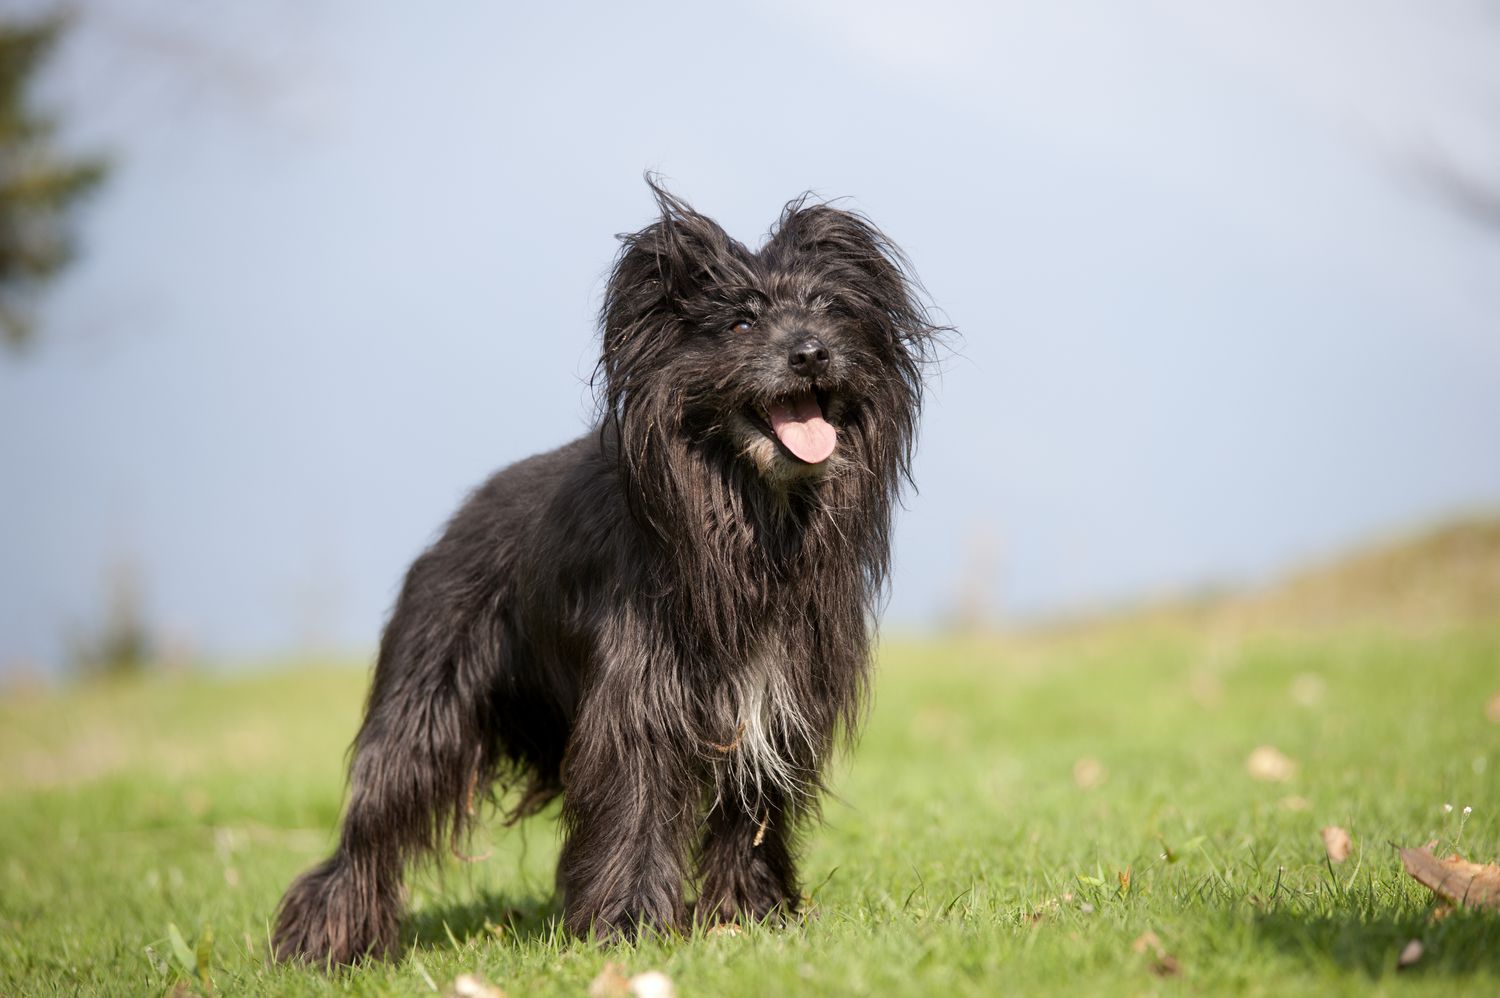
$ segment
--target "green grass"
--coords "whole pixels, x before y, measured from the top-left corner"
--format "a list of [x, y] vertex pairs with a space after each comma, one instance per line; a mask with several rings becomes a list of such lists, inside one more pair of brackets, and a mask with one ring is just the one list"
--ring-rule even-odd
[[[809, 915], [791, 926], [599, 949], [562, 937], [550, 888], [557, 843], [550, 814], [508, 831], [492, 821], [467, 849], [491, 857], [414, 876], [404, 959], [332, 975], [267, 964], [267, 920], [289, 879], [328, 850], [341, 803], [343, 752], [357, 722], [365, 675], [360, 669], [306, 668], [232, 678], [178, 676], [12, 697], [0, 703], [0, 994], [165, 994], [181, 983], [204, 990], [193, 964], [224, 994], [425, 993], [472, 971], [516, 994], [582, 994], [606, 961], [669, 973], [683, 996], [794, 993], [947, 994], [1231, 991], [1255, 993], [1500, 990], [1500, 916], [1461, 913], [1433, 922], [1429, 893], [1402, 873], [1393, 847], [1434, 840], [1479, 862], [1500, 854], [1500, 728], [1485, 719], [1484, 702], [1500, 688], [1500, 626], [1405, 637], [1369, 632], [1239, 639], [1200, 630], [1131, 628], [1004, 642], [887, 643], [881, 654], [875, 706], [859, 750], [841, 766], [825, 825], [809, 834], [803, 859]], [[1274, 745], [1300, 764], [1287, 783], [1254, 781], [1245, 759], [1260, 744]], [[1332, 823], [1352, 832], [1355, 853], [1341, 866], [1326, 861], [1318, 829]], [[1150, 929], [1181, 971], [1164, 976], [1156, 955], [1130, 945]], [[1421, 962], [1398, 973], [1397, 954], [1414, 937], [1426, 944]], [[1079, 786], [1074, 765], [1087, 757], [1106, 773], [1093, 788]]]

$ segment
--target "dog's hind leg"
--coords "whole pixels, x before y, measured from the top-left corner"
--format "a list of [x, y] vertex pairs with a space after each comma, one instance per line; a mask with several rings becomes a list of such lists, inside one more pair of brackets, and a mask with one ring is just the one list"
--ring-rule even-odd
[[499, 664], [497, 627], [483, 614], [462, 614], [441, 598], [442, 572], [424, 558], [414, 565], [384, 637], [363, 724], [352, 749], [349, 801], [336, 853], [294, 882], [280, 904], [272, 948], [277, 959], [339, 964], [390, 953], [398, 942], [404, 868], [411, 860], [448, 846], [470, 820], [475, 790], [486, 791], [496, 763], [489, 718]]

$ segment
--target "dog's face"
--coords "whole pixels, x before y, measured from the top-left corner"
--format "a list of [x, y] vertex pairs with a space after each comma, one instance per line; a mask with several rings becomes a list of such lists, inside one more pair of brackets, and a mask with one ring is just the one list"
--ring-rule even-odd
[[897, 251], [868, 221], [853, 213], [801, 200], [788, 205], [765, 245], [754, 252], [727, 236], [716, 223], [656, 188], [662, 219], [626, 237], [605, 297], [603, 370], [608, 408], [618, 417], [628, 445], [635, 433], [678, 436], [696, 446], [746, 463], [769, 485], [782, 489], [847, 471], [893, 475], [905, 470], [921, 394], [920, 364], [931, 327]]

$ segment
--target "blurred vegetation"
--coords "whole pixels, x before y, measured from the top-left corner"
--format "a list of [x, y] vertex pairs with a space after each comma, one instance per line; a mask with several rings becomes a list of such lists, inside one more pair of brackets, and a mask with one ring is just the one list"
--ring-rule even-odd
[[83, 635], [74, 642], [73, 664], [75, 673], [83, 678], [116, 678], [139, 674], [158, 662], [158, 644], [147, 621], [143, 585], [140, 572], [134, 561], [125, 560], [115, 565], [108, 577], [107, 607], [103, 618], [93, 633]]
[[[1394, 846], [1428, 843], [1480, 863], [1500, 858], [1500, 586], [1500, 521], [1465, 522], [1345, 557], [1264, 592], [1222, 599], [1213, 606], [1123, 615], [1068, 630], [883, 643], [870, 722], [805, 850], [806, 916], [788, 925], [598, 949], [563, 935], [551, 876], [559, 848], [553, 812], [511, 828], [487, 821], [461, 851], [489, 858], [468, 864], [449, 857], [413, 876], [400, 958], [333, 974], [268, 963], [267, 936], [276, 901], [292, 877], [331, 849], [344, 791], [345, 750], [359, 723], [366, 673], [329, 663], [233, 676], [152, 672], [0, 699], [0, 994], [406, 994], [440, 992], [461, 974], [476, 973], [515, 994], [584, 994], [607, 963], [668, 973], [682, 994], [988, 995], [998, 993], [1495, 994], [1500, 986], [1500, 916], [1467, 910], [1435, 918], [1431, 893], [1404, 872]], [[1323, 828], [1347, 831], [1354, 851], [1340, 864], [1325, 852]], [[1397, 970], [1414, 939], [1424, 950], [1416, 965]], [[1283, 763], [1270, 773], [1253, 762], [1268, 751]]]
[[[1484, 863], [1500, 855], [1500, 717], [1485, 708], [1500, 691], [1500, 627], [1417, 636], [1347, 632], [1220, 639], [1206, 631], [1112, 628], [1087, 637], [943, 640], [882, 646], [873, 714], [854, 758], [837, 773], [825, 824], [807, 834], [805, 920], [599, 950], [562, 934], [552, 875], [559, 843], [552, 811], [512, 829], [488, 820], [460, 851], [488, 858], [467, 864], [450, 857], [413, 876], [399, 959], [333, 974], [268, 963], [268, 923], [286, 883], [332, 848], [344, 785], [345, 749], [358, 724], [366, 680], [362, 669], [300, 668], [231, 677], [153, 674], [0, 700], [0, 995], [440, 993], [461, 974], [476, 973], [514, 995], [583, 995], [607, 963], [668, 973], [684, 996], [789, 994], [990, 995], [1000, 993], [1495, 994], [1500, 985], [1499, 920], [1477, 911], [1433, 919], [1431, 894], [1403, 871], [1393, 846], [1427, 843]], [[1320, 828], [1347, 829], [1355, 852], [1341, 865], [1327, 859]], [[1248, 760], [1268, 745], [1290, 760], [1286, 773], [1259, 776]], [[1416, 938], [1426, 950], [1416, 967], [1397, 972], [1398, 955]]]
[[15, 349], [25, 345], [34, 335], [36, 306], [41, 292], [73, 259], [77, 251], [69, 223], [80, 200], [103, 181], [107, 167], [101, 159], [68, 157], [56, 147], [57, 121], [34, 107], [33, 94], [36, 78], [66, 27], [66, 18], [59, 16], [32, 22], [20, 22], [11, 15], [0, 14], [0, 338]]

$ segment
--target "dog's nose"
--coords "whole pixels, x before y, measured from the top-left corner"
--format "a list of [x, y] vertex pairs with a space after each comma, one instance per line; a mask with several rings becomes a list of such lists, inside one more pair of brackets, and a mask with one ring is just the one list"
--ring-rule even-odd
[[822, 374], [828, 367], [831, 356], [830, 352], [823, 342], [815, 336], [810, 336], [794, 347], [789, 353], [788, 362], [793, 372], [801, 377], [814, 378]]

